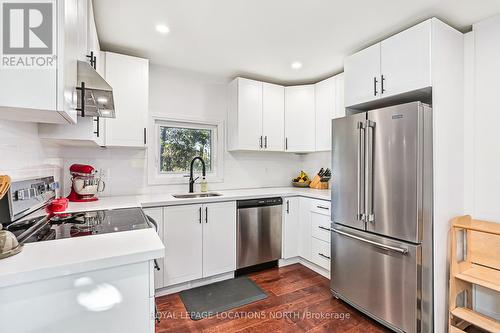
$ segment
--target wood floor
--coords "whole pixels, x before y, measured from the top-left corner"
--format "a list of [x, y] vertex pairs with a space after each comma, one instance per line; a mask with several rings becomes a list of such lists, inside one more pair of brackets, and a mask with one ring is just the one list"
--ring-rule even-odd
[[277, 332], [335, 332], [358, 333], [371, 333], [390, 332], [388, 330], [341, 301], [334, 299], [331, 295], [327, 279], [299, 264], [270, 269], [249, 275], [268, 295], [266, 299], [243, 306], [223, 313], [218, 316], [207, 318], [197, 321], [193, 321], [187, 317], [186, 310], [178, 294], [169, 295], [157, 298], [157, 306], [162, 318], [161, 323], [156, 326], [156, 333], [173, 332], [260, 332], [264, 333]]

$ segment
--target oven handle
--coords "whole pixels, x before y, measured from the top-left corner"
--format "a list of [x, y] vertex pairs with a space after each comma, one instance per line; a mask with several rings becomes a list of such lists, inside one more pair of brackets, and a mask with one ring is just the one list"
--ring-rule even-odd
[[332, 229], [330, 230], [336, 233], [356, 240], [370, 244], [383, 249], [399, 253], [403, 255], [407, 255], [408, 254], [408, 250], [409, 249], [396, 247], [380, 243], [367, 239], [357, 236], [336, 229]]

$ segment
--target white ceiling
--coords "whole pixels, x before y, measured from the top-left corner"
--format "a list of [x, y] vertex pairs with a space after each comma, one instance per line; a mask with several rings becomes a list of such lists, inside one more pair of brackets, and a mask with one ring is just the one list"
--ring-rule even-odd
[[[148, 58], [152, 63], [228, 77], [239, 75], [285, 84], [308, 83], [343, 70], [343, 57], [429, 17], [435, 16], [463, 31], [469, 30], [472, 24], [500, 12], [500, 0], [494, 0], [285, 0], [93, 0], [97, 27], [102, 49]], [[159, 34], [155, 29], [157, 23], [164, 23], [171, 29], [168, 35]], [[293, 70], [290, 66], [293, 61], [303, 62], [301, 70]]]

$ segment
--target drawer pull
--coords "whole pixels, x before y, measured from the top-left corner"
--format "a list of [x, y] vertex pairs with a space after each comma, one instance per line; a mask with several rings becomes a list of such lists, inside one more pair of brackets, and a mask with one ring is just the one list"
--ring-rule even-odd
[[331, 209], [329, 207], [317, 205], [318, 210], [319, 209], [328, 210]]
[[325, 255], [321, 253], [318, 253], [318, 255], [326, 259], [330, 260], [331, 258], [330, 257]]
[[323, 226], [319, 226], [317, 227], [323, 230], [329, 231], [329, 232], [333, 230], [331, 229]]

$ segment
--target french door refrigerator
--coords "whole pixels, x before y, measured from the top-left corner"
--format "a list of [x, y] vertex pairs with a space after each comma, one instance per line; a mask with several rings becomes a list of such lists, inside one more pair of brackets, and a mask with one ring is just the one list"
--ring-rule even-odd
[[397, 332], [420, 333], [433, 331], [432, 245], [432, 109], [420, 101], [359, 113], [332, 120], [332, 168], [334, 176], [332, 190], [331, 273], [331, 288], [333, 295], [343, 300]]

